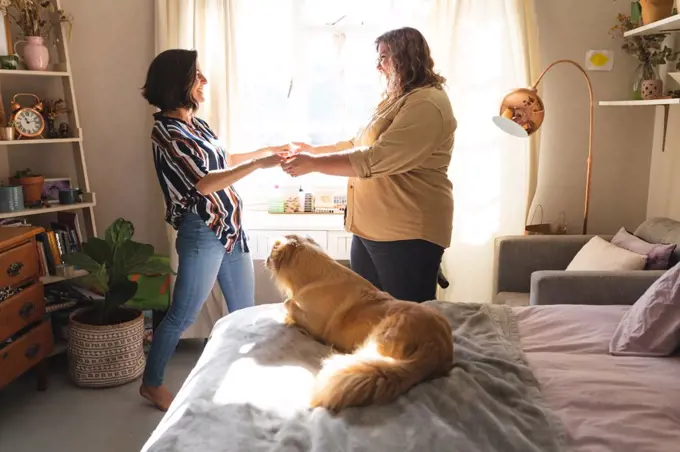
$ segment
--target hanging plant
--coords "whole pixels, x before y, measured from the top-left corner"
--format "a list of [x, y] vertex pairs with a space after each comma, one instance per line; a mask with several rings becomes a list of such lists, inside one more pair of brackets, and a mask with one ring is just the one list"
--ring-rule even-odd
[[678, 59], [680, 52], [676, 52], [672, 49], [662, 43], [669, 34], [664, 33], [648, 35], [625, 37], [623, 33], [637, 28], [637, 24], [632, 21], [631, 16], [623, 14], [618, 14], [616, 24], [612, 26], [609, 32], [614, 39], [622, 39], [623, 41], [621, 48], [626, 54], [634, 56], [643, 64], [658, 66], [672, 62], [676, 62], [676, 70], [680, 70], [680, 63]]

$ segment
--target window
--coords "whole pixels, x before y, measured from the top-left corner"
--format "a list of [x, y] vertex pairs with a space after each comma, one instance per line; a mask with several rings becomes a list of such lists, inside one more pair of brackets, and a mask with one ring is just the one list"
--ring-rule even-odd
[[[232, 152], [242, 152], [269, 145], [277, 145], [293, 141], [305, 141], [314, 145], [329, 144], [353, 138], [370, 117], [380, 98], [382, 83], [376, 68], [375, 38], [389, 29], [408, 25], [421, 29], [431, 1], [393, 0], [372, 0], [366, 3], [355, 0], [236, 0], [234, 10], [233, 53], [235, 73], [229, 74], [231, 87], [229, 104], [232, 109], [232, 126], [228, 141]], [[256, 173], [239, 183], [239, 190], [248, 208], [261, 207], [266, 201], [267, 192], [275, 185], [311, 188], [341, 188], [347, 183], [344, 178], [314, 174], [294, 179], [277, 168]]]

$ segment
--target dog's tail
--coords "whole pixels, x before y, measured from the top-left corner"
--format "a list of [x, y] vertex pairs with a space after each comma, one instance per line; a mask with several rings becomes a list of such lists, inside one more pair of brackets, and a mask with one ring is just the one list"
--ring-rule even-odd
[[[390, 402], [424, 380], [447, 374], [453, 364], [453, 346], [450, 333], [444, 337], [447, 345], [440, 342], [437, 344], [397, 344], [400, 353], [389, 353], [394, 351], [394, 344], [385, 344], [374, 336], [352, 354], [348, 355], [335, 354], [325, 360], [317, 377], [316, 387], [311, 402], [311, 407], [323, 407], [335, 412], [350, 406], [363, 406]], [[388, 355], [407, 356], [407, 359], [396, 359]], [[411, 353], [404, 353], [412, 345], [417, 348]]]

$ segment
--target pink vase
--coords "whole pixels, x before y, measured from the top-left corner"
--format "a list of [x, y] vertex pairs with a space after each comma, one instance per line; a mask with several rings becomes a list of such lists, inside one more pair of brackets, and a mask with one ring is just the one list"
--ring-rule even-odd
[[47, 69], [49, 61], [49, 52], [47, 48], [44, 44], [44, 40], [42, 37], [34, 36], [28, 36], [25, 41], [18, 41], [15, 45], [15, 47], [21, 44], [25, 44], [23, 51], [23, 59], [26, 66], [29, 70], [44, 71]]

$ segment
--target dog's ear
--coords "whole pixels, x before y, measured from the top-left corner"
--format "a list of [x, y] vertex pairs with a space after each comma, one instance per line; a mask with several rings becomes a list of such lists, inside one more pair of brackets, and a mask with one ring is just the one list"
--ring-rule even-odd
[[317, 242], [309, 235], [305, 235], [304, 239], [309, 243], [317, 247], [321, 248], [321, 245]]
[[275, 239], [272, 245], [272, 250], [279, 248], [279, 247], [287, 242], [286, 238], [282, 236], [280, 236]]

